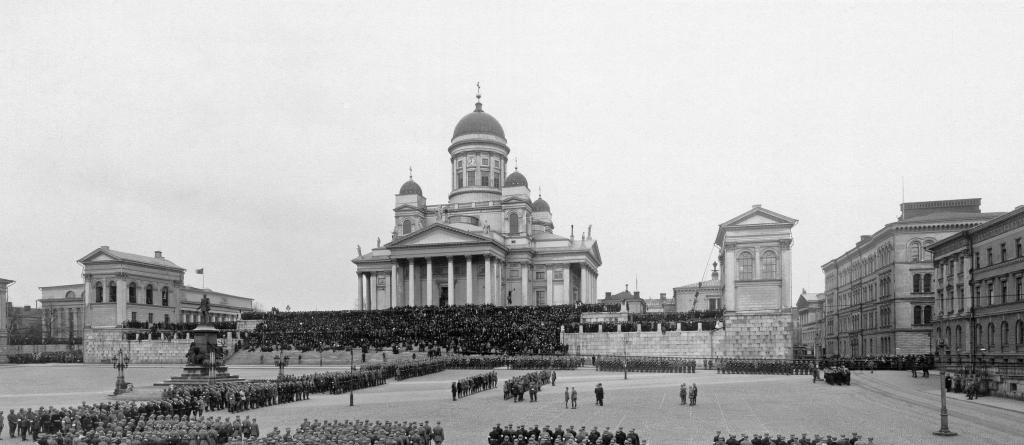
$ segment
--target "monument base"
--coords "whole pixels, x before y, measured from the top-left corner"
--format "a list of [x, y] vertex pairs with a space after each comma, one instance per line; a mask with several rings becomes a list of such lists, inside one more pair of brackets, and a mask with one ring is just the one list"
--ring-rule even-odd
[[228, 374], [226, 366], [218, 366], [212, 369], [207, 368], [199, 365], [186, 365], [181, 376], [177, 376], [163, 382], [157, 383], [154, 386], [187, 385], [202, 385], [218, 383], [240, 383], [246, 381], [235, 375]]

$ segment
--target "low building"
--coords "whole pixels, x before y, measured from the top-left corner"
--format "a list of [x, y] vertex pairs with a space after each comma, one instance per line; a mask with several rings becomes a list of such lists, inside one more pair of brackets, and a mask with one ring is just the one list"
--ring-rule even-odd
[[667, 299], [667, 293], [660, 293], [659, 298], [655, 299], [644, 299], [646, 307], [646, 311], [649, 313], [669, 313], [676, 312], [676, 303], [675, 299]]
[[614, 294], [610, 292], [606, 292], [605, 297], [597, 302], [598, 304], [609, 305], [620, 304], [620, 312], [637, 313], [647, 313], [647, 302], [641, 298], [639, 291], [630, 292], [627, 285], [624, 291]]
[[812, 357], [819, 358], [825, 355], [823, 331], [823, 305], [825, 298], [825, 293], [808, 293], [805, 288], [796, 302], [794, 316], [794, 358], [801, 358]]
[[824, 311], [826, 331], [826, 356], [856, 357], [886, 355], [928, 354], [932, 352], [929, 326], [934, 313], [933, 265], [929, 246], [949, 236], [989, 221], [1003, 213], [981, 213], [980, 208], [981, 198], [902, 203], [900, 207], [901, 214], [897, 220], [887, 224], [873, 234], [861, 236], [852, 248], [822, 265], [826, 286]]
[[673, 288], [673, 298], [676, 304], [676, 310], [681, 312], [698, 311], [718, 310], [722, 309], [722, 304], [723, 286], [720, 280], [717, 261], [713, 263], [713, 268], [710, 280], [696, 282]]
[[1024, 379], [1024, 258], [1024, 205], [1010, 212], [936, 242], [928, 248], [933, 254], [935, 292], [932, 304], [935, 309], [934, 323], [931, 327], [933, 345], [940, 358], [939, 362], [959, 372], [980, 374], [989, 391], [1008, 396], [1020, 396]]
[[42, 309], [43, 333], [52, 338], [62, 339], [70, 337], [82, 338], [84, 329], [91, 327], [118, 327], [127, 322], [150, 323], [185, 323], [198, 322], [198, 304], [204, 295], [209, 296], [211, 322], [239, 320], [242, 312], [252, 310], [253, 299], [184, 285], [184, 269], [164, 257], [159, 250], [151, 257], [113, 250], [103, 245], [77, 261], [83, 266], [83, 283], [41, 287], [40, 305]]

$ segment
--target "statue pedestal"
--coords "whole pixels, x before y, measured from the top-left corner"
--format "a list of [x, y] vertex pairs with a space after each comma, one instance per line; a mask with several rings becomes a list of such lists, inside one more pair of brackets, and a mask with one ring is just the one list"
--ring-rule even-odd
[[[232, 383], [243, 382], [244, 380], [235, 375], [229, 374], [226, 366], [217, 363], [213, 366], [190, 363], [185, 366], [182, 374], [160, 383], [155, 386], [182, 385], [201, 385], [219, 383]], [[216, 348], [219, 330], [207, 325], [200, 325], [192, 331], [195, 346], [206, 357], [208, 362], [216, 363]]]

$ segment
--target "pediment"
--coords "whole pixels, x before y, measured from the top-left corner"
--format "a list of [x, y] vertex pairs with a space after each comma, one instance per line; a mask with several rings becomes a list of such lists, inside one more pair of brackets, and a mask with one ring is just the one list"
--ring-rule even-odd
[[387, 248], [397, 248], [430, 245], [444, 245], [470, 243], [491, 242], [490, 238], [457, 229], [441, 224], [434, 224], [386, 245]]
[[749, 225], [770, 224], [784, 222], [776, 218], [771, 218], [766, 215], [762, 214], [754, 214], [742, 220], [736, 222], [731, 225]]
[[740, 226], [775, 224], [788, 224], [792, 225], [797, 223], [797, 220], [769, 210], [760, 207], [756, 207], [720, 225], [723, 227]]
[[98, 253], [98, 254], [88, 257], [84, 260], [89, 262], [98, 261], [119, 261], [119, 259], [108, 255], [103, 253]]

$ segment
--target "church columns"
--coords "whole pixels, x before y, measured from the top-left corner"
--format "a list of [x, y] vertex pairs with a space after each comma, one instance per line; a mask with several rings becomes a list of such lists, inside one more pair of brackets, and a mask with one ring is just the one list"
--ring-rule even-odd
[[494, 304], [493, 298], [492, 275], [493, 272], [492, 267], [492, 263], [491, 256], [485, 254], [484, 258], [485, 264], [484, 271], [485, 269], [484, 285], [485, 293], [484, 300], [484, 304]]
[[781, 250], [781, 263], [778, 267], [778, 276], [782, 278], [782, 292], [780, 296], [780, 308], [790, 307], [790, 295], [792, 295], [791, 255], [791, 251], [790, 247], [792, 242], [791, 240], [780, 240]]
[[408, 294], [405, 302], [407, 306], [416, 306], [415, 287], [415, 259], [411, 257], [408, 261]]
[[363, 304], [364, 308], [368, 310], [373, 309], [373, 300], [375, 285], [373, 275], [369, 274], [363, 274], [365, 279], [364, 289]]
[[529, 263], [523, 262], [525, 263], [521, 263], [520, 269], [521, 281], [521, 303], [524, 307], [530, 305], [529, 300], [531, 292], [532, 293], [529, 287], [529, 275], [531, 272], [529, 267]]
[[432, 257], [426, 257], [426, 281], [425, 306], [435, 306], [436, 304], [434, 300], [433, 291], [433, 278]]
[[357, 273], [358, 286], [357, 309], [360, 310], [364, 310], [364, 303], [365, 299], [364, 288], [364, 282], [363, 284], [364, 277], [362, 273]]
[[732, 311], [736, 311], [735, 278], [735, 273], [737, 266], [735, 254], [735, 244], [729, 243], [724, 246], [725, 252], [725, 259], [723, 263], [723, 269], [724, 293], [723, 297], [725, 310]]
[[454, 305], [456, 292], [455, 288], [454, 269], [454, 260], [452, 256], [448, 256], [447, 259], [448, 264], [447, 265], [448, 300], [447, 304]]
[[128, 292], [127, 281], [123, 279], [116, 280], [117, 295], [117, 299], [115, 313], [115, 325], [120, 325], [121, 322], [126, 321], [128, 316], [127, 311]]
[[472, 255], [466, 255], [466, 299], [465, 304], [473, 304], [473, 266]]
[[390, 284], [390, 288], [388, 293], [390, 297], [390, 307], [392, 308], [396, 306], [397, 301], [397, 297], [398, 287], [400, 286], [400, 282], [398, 279], [398, 267], [397, 261], [392, 263], [391, 279]]
[[546, 299], [546, 304], [550, 306], [554, 304], [553, 285], [553, 280], [554, 270], [549, 266], [545, 266], [546, 288], [546, 293], [545, 291]]
[[573, 304], [572, 281], [572, 263], [565, 265], [563, 273], [563, 304]]

